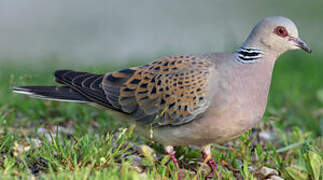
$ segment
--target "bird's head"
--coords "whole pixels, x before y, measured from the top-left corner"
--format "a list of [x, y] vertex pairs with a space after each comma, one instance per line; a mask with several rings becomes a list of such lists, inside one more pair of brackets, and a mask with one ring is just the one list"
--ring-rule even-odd
[[268, 17], [259, 22], [254, 28], [245, 43], [245, 45], [254, 45], [269, 51], [272, 52], [276, 52], [278, 56], [288, 50], [297, 49], [302, 49], [309, 53], [313, 50], [303, 41], [299, 37], [298, 30], [294, 22], [287, 18], [283, 17]]

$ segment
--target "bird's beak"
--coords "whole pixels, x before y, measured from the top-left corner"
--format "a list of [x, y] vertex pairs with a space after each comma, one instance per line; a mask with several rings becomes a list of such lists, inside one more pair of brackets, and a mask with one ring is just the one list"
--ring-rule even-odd
[[290, 37], [290, 40], [293, 41], [298, 48], [302, 49], [308, 53], [311, 53], [312, 51], [310, 47], [302, 40], [298, 38], [296, 38]]

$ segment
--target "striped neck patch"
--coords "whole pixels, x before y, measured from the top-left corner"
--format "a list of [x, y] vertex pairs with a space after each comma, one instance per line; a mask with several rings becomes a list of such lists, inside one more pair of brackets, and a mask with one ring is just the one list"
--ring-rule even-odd
[[240, 63], [245, 64], [249, 63], [253, 63], [257, 62], [260, 58], [262, 58], [264, 54], [261, 50], [261, 49], [253, 47], [240, 47], [234, 54], [234, 59]]

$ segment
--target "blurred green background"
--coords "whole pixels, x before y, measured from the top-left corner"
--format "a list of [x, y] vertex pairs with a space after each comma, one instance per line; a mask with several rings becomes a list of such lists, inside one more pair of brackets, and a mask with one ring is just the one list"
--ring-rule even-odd
[[[300, 37], [312, 47], [313, 53], [309, 56], [303, 52], [289, 52], [280, 57], [275, 67], [269, 101], [266, 115], [280, 117], [284, 128], [294, 125], [306, 130], [311, 131], [317, 136], [322, 134], [323, 73], [323, 22], [323, 1], [319, 0], [301, 1], [303, 0], [287, 1], [274, 0], [270, 1], [235, 1], [215, 0], [197, 1], [191, 0], [183, 2], [179, 1], [119, 1], [52, 1], [34, 0], [26, 2], [11, 0], [1, 0], [0, 5], [0, 72], [2, 105], [8, 103], [12, 97], [17, 97], [10, 92], [10, 86], [42, 82], [51, 83], [53, 73], [55, 69], [62, 69], [89, 70], [102, 73], [115, 70], [119, 68], [143, 64], [165, 55], [188, 54], [197, 54], [213, 52], [229, 52], [240, 46], [255, 24], [261, 19], [268, 16], [284, 16], [293, 20], [299, 27]], [[22, 80], [19, 76], [28, 77]]]
[[4, 63], [6, 57], [23, 61], [43, 61], [44, 57], [51, 55], [57, 56], [63, 61], [71, 61], [75, 64], [83, 63], [86, 67], [94, 62], [104, 62], [110, 64], [118, 62], [127, 62], [140, 59], [148, 62], [157, 57], [184, 53], [195, 54], [213, 52], [231, 51], [240, 46], [256, 23], [265, 17], [272, 16], [284, 16], [290, 18], [298, 25], [301, 37], [312, 46], [314, 54], [322, 54], [323, 44], [322, 29], [323, 31], [322, 14], [323, 0], [299, 0], [289, 1], [273, 0], [269, 1], [261, 0], [246, 0], [242, 1], [228, 0], [211, 0], [197, 1], [193, 0], [179, 1], [166, 0], [160, 1], [143, 0], [139, 2], [130, 0], [119, 1], [115, 0], [101, 1], [71, 0], [67, 2], [63, 0], [52, 1], [48, 0], [32, 0], [28, 1], [10, 0], [0, 0], [0, 61]]

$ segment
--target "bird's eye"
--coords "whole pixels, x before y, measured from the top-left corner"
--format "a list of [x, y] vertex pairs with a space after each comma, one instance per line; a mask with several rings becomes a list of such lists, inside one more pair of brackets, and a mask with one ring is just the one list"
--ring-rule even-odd
[[284, 37], [288, 36], [288, 33], [285, 27], [281, 26], [279, 26], [275, 28], [274, 32], [279, 36]]

